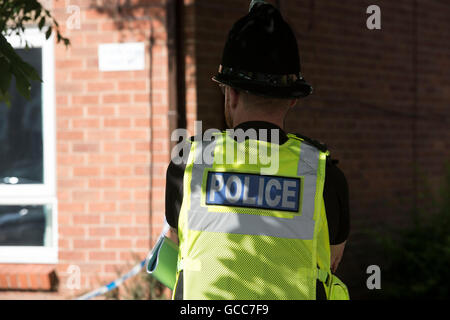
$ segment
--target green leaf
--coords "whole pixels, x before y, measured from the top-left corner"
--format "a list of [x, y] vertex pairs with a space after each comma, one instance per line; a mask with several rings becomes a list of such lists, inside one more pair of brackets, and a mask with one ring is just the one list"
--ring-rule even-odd
[[45, 16], [43, 16], [40, 20], [38, 26], [38, 27], [41, 31], [42, 29], [45, 24]]
[[0, 50], [1, 56], [7, 59], [11, 65], [12, 57], [16, 54], [14, 50], [11, 45], [7, 42], [6, 38], [1, 34], [0, 35]]
[[2, 102], [7, 103], [5, 104], [9, 107], [11, 107], [10, 97], [9, 92], [4, 93], [0, 92], [0, 103]]
[[36, 21], [37, 19], [41, 14], [41, 7], [38, 7], [35, 12], [35, 17], [34, 15], [35, 19]]
[[42, 82], [42, 81], [34, 67], [24, 61], [22, 61], [19, 66], [25, 76], [31, 80], [34, 80]]
[[52, 33], [52, 28], [50, 27], [48, 27], [48, 29], [46, 33], [45, 34], [46, 39], [49, 39]]
[[17, 88], [20, 94], [28, 100], [30, 99], [30, 95], [31, 87], [30, 83], [26, 77], [23, 74], [19, 73], [15, 73], [16, 83]]
[[12, 75], [10, 70], [10, 66], [8, 62], [5, 57], [0, 57], [0, 70], [3, 70], [0, 74], [0, 91], [3, 93], [7, 92], [10, 86]]

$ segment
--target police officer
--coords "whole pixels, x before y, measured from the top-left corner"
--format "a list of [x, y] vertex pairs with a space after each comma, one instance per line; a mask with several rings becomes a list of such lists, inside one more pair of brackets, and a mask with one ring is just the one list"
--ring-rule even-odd
[[[330, 277], [339, 264], [349, 232], [348, 188], [344, 175], [330, 158], [326, 146], [299, 134], [288, 134], [283, 129], [285, 116], [298, 100], [312, 93], [312, 87], [302, 78], [296, 37], [275, 6], [254, 0], [247, 15], [236, 22], [229, 33], [218, 74], [213, 79], [221, 88], [225, 97], [225, 116], [228, 127], [240, 132], [256, 132], [256, 137], [239, 137], [226, 132], [215, 134], [211, 141], [191, 141], [186, 163], [178, 164], [171, 162], [167, 171], [166, 200], [166, 220], [178, 233], [180, 248], [178, 262], [177, 283], [174, 293], [174, 299], [318, 299], [327, 297]], [[262, 146], [277, 154], [275, 171], [267, 173], [267, 163], [261, 153]], [[226, 161], [231, 149], [249, 156], [257, 154], [257, 160], [251, 164], [246, 157], [239, 159], [233, 154], [231, 163]], [[209, 162], [202, 161], [203, 150], [212, 150], [213, 160]]]

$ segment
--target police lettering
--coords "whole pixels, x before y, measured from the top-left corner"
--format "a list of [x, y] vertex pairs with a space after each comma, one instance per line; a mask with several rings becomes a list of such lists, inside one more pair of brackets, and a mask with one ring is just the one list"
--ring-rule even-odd
[[265, 209], [287, 211], [297, 212], [299, 207], [299, 200], [301, 184], [300, 178], [269, 176], [246, 173], [216, 172], [208, 172], [206, 191], [206, 204], [211, 205], [215, 205], [245, 207], [251, 207]]

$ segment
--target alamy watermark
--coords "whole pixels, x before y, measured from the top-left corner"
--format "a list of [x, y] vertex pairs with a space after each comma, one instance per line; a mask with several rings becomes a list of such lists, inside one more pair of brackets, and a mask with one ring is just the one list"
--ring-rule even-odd
[[381, 10], [379, 6], [377, 5], [371, 5], [366, 9], [366, 13], [371, 15], [367, 18], [366, 25], [369, 30], [380, 30], [381, 28]]
[[66, 281], [66, 288], [70, 290], [80, 290], [81, 286], [81, 271], [79, 266], [77, 265], [69, 265], [67, 271], [65, 272], [69, 275]]
[[371, 265], [367, 267], [366, 272], [368, 274], [370, 274], [366, 282], [366, 285], [369, 290], [375, 290], [373, 289], [380, 290], [381, 288], [381, 270], [379, 266], [377, 265]]
[[77, 30], [81, 29], [81, 10], [79, 6], [77, 5], [72, 5], [69, 0], [66, 0], [66, 13], [70, 15], [69, 16], [66, 21], [66, 26], [68, 30], [70, 30], [77, 29]]

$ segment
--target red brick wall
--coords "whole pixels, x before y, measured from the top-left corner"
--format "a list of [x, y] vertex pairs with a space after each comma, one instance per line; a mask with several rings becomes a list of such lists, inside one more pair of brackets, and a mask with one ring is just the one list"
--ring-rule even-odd
[[[80, 3], [81, 13], [81, 29], [63, 30], [72, 43], [68, 50], [59, 44], [56, 49], [57, 151], [57, 177], [59, 228], [59, 261], [57, 272], [60, 279], [60, 293], [70, 295], [95, 288], [117, 277], [117, 270], [126, 271], [137, 262], [135, 253], [142, 259], [150, 248], [150, 243], [160, 231], [163, 221], [165, 170], [169, 159], [167, 113], [167, 57], [165, 19], [165, 10], [161, 1], [148, 1], [119, 15], [112, 8], [102, 7], [99, 11], [84, 1]], [[146, 68], [142, 71], [100, 72], [98, 68], [97, 50], [100, 43], [124, 42], [142, 42], [146, 44]], [[78, 265], [81, 270], [81, 290], [68, 291], [65, 285], [68, 265]], [[54, 12], [59, 21], [64, 22], [67, 18], [64, 1], [56, 2]]]

